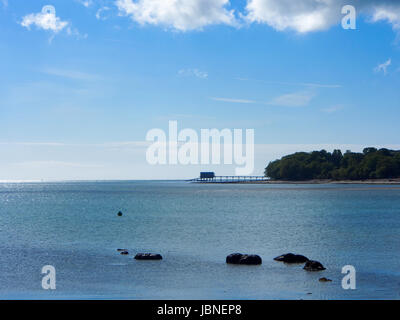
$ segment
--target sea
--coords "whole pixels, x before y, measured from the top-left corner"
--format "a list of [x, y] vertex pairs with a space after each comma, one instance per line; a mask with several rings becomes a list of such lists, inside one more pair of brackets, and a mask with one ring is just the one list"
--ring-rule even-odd
[[[325, 299], [400, 299], [400, 186], [382, 185], [298, 184], [205, 184], [180, 181], [102, 181], [78, 182], [50, 182], [0, 183], [0, 299], [168, 299], [254, 299], [258, 300], [273, 299], [298, 300]], [[305, 271], [302, 264], [289, 265], [272, 260], [277, 256], [289, 252], [298, 253], [320, 262], [327, 268], [323, 271], [313, 272]], [[264, 262], [256, 266], [226, 264], [226, 256], [235, 252], [259, 255]], [[133, 259], [136, 253], [160, 253], [164, 258], [160, 261], [141, 261]], [[44, 286], [44, 266], [54, 266], [54, 289]], [[351, 276], [346, 271], [346, 266], [355, 267]], [[122, 255], [116, 249], [127, 249], [129, 255]], [[329, 278], [332, 282], [319, 282], [322, 277]], [[355, 286], [349, 287], [349, 275]], [[120, 217], [116, 214], [120, 211], [124, 214]]]

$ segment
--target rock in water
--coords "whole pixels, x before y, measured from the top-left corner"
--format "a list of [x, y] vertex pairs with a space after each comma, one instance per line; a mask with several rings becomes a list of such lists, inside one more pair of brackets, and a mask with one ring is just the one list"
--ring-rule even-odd
[[321, 271], [326, 269], [321, 263], [317, 261], [316, 261], [311, 260], [307, 261], [303, 269], [309, 271]]
[[160, 254], [144, 253], [138, 253], [134, 258], [134, 259], [139, 260], [162, 260], [162, 256]]
[[123, 214], [120, 210], [117, 215], [118, 215], [120, 218]]
[[328, 279], [324, 277], [323, 277], [318, 280], [321, 282], [332, 282], [332, 280], [330, 279]]
[[308, 261], [310, 260], [306, 257], [305, 256], [291, 253], [288, 253], [274, 258], [275, 261], [280, 261], [286, 263], [303, 263]]
[[262, 260], [260, 256], [256, 255], [251, 255], [238, 253], [234, 253], [229, 255], [226, 259], [226, 263], [231, 264], [251, 265], [258, 265], [262, 264]]
[[239, 264], [241, 259], [243, 256], [243, 254], [238, 253], [234, 253], [227, 256], [226, 261], [226, 263], [233, 264]]
[[127, 255], [130, 253], [127, 251], [121, 251], [120, 254], [123, 255]]

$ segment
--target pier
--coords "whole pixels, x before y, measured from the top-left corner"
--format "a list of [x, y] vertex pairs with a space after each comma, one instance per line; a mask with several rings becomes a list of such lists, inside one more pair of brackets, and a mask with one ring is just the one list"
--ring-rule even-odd
[[200, 177], [189, 180], [190, 182], [209, 183], [235, 183], [246, 182], [265, 181], [270, 180], [264, 176], [217, 176], [212, 172], [200, 172]]

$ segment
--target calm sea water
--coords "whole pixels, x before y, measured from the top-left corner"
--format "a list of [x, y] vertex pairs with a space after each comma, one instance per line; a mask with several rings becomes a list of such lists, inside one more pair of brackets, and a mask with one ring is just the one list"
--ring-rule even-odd
[[[195, 184], [183, 182], [134, 182], [0, 183], [0, 298], [27, 299], [235, 299], [400, 299], [400, 187], [357, 185], [269, 185]], [[273, 261], [273, 257], [288, 252], [296, 252], [323, 263], [328, 270], [312, 273], [304, 271], [301, 265], [286, 265]], [[262, 266], [232, 266], [225, 263], [226, 256], [232, 252], [255, 253], [263, 257]], [[343, 290], [341, 284], [341, 268], [349, 263], [357, 269], [357, 290]], [[41, 288], [41, 267], [52, 264], [56, 269], [56, 290], [46, 291]], [[143, 252], [162, 253], [163, 261], [134, 261], [134, 253]], [[127, 248], [131, 255], [121, 256], [116, 248]], [[332, 283], [322, 283], [317, 280], [322, 276], [332, 279]], [[116, 217], [119, 210], [124, 212], [124, 217]]]

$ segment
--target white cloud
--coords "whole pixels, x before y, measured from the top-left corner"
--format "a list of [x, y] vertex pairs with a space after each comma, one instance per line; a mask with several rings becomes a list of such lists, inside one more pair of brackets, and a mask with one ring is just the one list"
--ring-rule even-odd
[[106, 20], [107, 18], [107, 17], [103, 15], [103, 13], [110, 10], [110, 8], [106, 6], [104, 6], [97, 10], [96, 14], [96, 18], [99, 20]]
[[391, 24], [394, 30], [400, 30], [400, 5], [396, 5], [398, 6], [383, 6], [375, 8], [375, 11], [372, 17], [372, 22], [386, 21], [387, 22]]
[[[232, 0], [108, 0], [108, 2], [101, 1], [95, 17], [100, 20], [105, 20], [104, 12], [111, 9], [108, 3], [114, 2], [121, 15], [129, 16], [132, 20], [141, 25], [154, 25], [181, 31], [200, 30], [207, 26], [219, 24], [238, 26], [244, 21], [250, 23], [261, 23], [266, 24], [279, 31], [291, 30], [300, 33], [326, 30], [335, 25], [339, 25], [341, 20], [344, 16], [341, 11], [343, 6], [352, 5], [356, 8], [358, 17], [365, 16], [368, 21], [373, 23], [383, 21], [391, 24], [394, 30], [400, 31], [400, 1], [396, 0], [282, 0], [246, 0], [245, 10], [241, 14], [230, 8]], [[87, 7], [93, 7], [96, 2], [92, 0], [74, 0]], [[0, 0], [4, 2], [8, 0]]]
[[208, 77], [208, 73], [204, 71], [202, 71], [198, 69], [182, 69], [178, 71], [178, 75], [181, 76], [193, 76], [202, 79], [207, 79]]
[[387, 74], [387, 70], [388, 68], [391, 64], [391, 59], [389, 59], [385, 62], [380, 64], [376, 67], [375, 66], [374, 71], [378, 73], [381, 72], [386, 75]]
[[181, 31], [185, 31], [199, 29], [209, 25], [220, 24], [235, 25], [236, 23], [233, 9], [228, 11], [227, 7], [230, 3], [229, 0], [139, 0], [135, 1], [131, 0], [116, 0], [116, 5], [122, 14], [130, 16], [132, 20], [142, 25], [149, 24], [162, 26]]
[[265, 23], [279, 31], [288, 30], [294, 30], [301, 33], [320, 30], [325, 30], [338, 21], [341, 15], [341, 7], [343, 1], [321, 0], [270, 0], [248, 0], [246, 7], [247, 14], [246, 19], [251, 22]]
[[307, 106], [313, 98], [315, 94], [311, 92], [297, 92], [295, 93], [291, 93], [282, 95], [275, 98], [268, 102], [263, 102], [254, 100], [246, 99], [227, 98], [215, 97], [211, 97], [212, 100], [216, 101], [232, 103], [249, 104], [260, 104], [277, 106], [288, 107], [300, 107]]
[[300, 107], [307, 106], [315, 95], [314, 93], [308, 92], [298, 92], [296, 93], [291, 93], [282, 95], [275, 98], [270, 102], [268, 104], [272, 105], [290, 107]]
[[96, 80], [100, 79], [100, 77], [96, 75], [86, 73], [78, 71], [49, 68], [44, 68], [46, 69], [40, 70], [44, 73], [50, 75], [55, 76], [72, 79], [75, 80]]
[[56, 16], [56, 12], [54, 6], [44, 6], [41, 13], [34, 13], [24, 16], [21, 25], [29, 29], [33, 25], [40, 29], [51, 31], [57, 33], [65, 28], [70, 24], [66, 21], [62, 21], [59, 17]]
[[69, 26], [66, 30], [68, 35], [73, 36], [77, 39], [86, 39], [88, 38], [88, 34], [87, 33], [83, 34], [80, 33], [78, 29], [70, 27]]
[[89, 6], [93, 5], [93, 0], [75, 0], [77, 1], [86, 7], [91, 7]]
[[334, 106], [322, 109], [320, 110], [326, 113], [334, 113], [344, 108], [343, 107], [342, 105], [336, 105]]
[[249, 104], [257, 103], [256, 101], [252, 100], [242, 99], [224, 98], [212, 97], [211, 99], [215, 101], [224, 102], [234, 103]]
[[75, 143], [53, 142], [0, 142], [0, 146], [10, 146], [33, 147], [47, 147], [51, 148], [66, 147], [95, 148], [124, 148], [128, 147], [133, 148], [145, 148], [152, 144], [147, 141], [120, 141], [118, 142], [91, 143]]
[[299, 86], [319, 88], [341, 88], [342, 86], [343, 85], [335, 84], [329, 84], [317, 83], [297, 82], [291, 82], [271, 81], [262, 80], [237, 77], [238, 78], [234, 78], [235, 80], [242, 81], [253, 81], [265, 83], [267, 84], [291, 86]]
[[65, 167], [84, 168], [103, 168], [104, 166], [105, 165], [91, 164], [79, 163], [69, 162], [59, 161], [55, 161], [49, 160], [51, 161], [44, 160], [46, 161], [32, 161], [18, 162], [13, 165], [20, 166], [33, 168], [42, 167], [54, 166], [61, 167]]
[[372, 17], [371, 21], [374, 22], [378, 22], [382, 21], [391, 24], [393, 29], [397, 34], [395, 41], [396, 43], [400, 43], [400, 2], [398, 2], [396, 6], [383, 6], [375, 8], [375, 11]]
[[[200, 30], [207, 26], [219, 24], [238, 26], [244, 21], [250, 23], [261, 23], [266, 24], [279, 31], [291, 30], [300, 33], [326, 30], [334, 25], [339, 25], [341, 20], [344, 16], [341, 11], [343, 6], [352, 4], [356, 8], [358, 17], [364, 16], [371, 22], [384, 21], [392, 25], [394, 30], [400, 30], [400, 0], [295, 0], [246, 0], [245, 10], [241, 14], [230, 8], [232, 0], [109, 0], [115, 4], [121, 15], [129, 16], [132, 20], [141, 25], [153, 25], [179, 31]], [[105, 18], [101, 16], [102, 11], [109, 10], [109, 7], [102, 6], [97, 12], [96, 16], [99, 20]], [[94, 0], [76, 0], [88, 7], [94, 4]]]
[[72, 27], [68, 21], [62, 21], [58, 16], [57, 18], [55, 7], [51, 5], [45, 5], [40, 13], [32, 13], [27, 15], [22, 18], [21, 26], [26, 27], [29, 31], [32, 25], [36, 26], [36, 28], [52, 32], [53, 34], [49, 41], [51, 42], [55, 34], [59, 33], [60, 31], [65, 30], [67, 35], [76, 37], [78, 39], [85, 39], [89, 36], [86, 34], [81, 34], [77, 29]]
[[197, 114], [168, 114], [164, 115], [161, 115], [154, 118], [158, 121], [169, 121], [172, 119], [185, 121], [188, 120], [192, 120], [197, 122], [201, 121], [205, 121], [209, 122], [217, 119], [216, 117]]
[[268, 25], [279, 31], [291, 30], [302, 33], [325, 30], [333, 25], [338, 24], [344, 16], [341, 12], [343, 5], [352, 5], [356, 8], [358, 16], [365, 15], [370, 18], [370, 22], [385, 21], [392, 24], [393, 28], [399, 30], [400, 28], [400, 1], [396, 0], [309, 0], [247, 0], [245, 19], [251, 23], [263, 23]]

